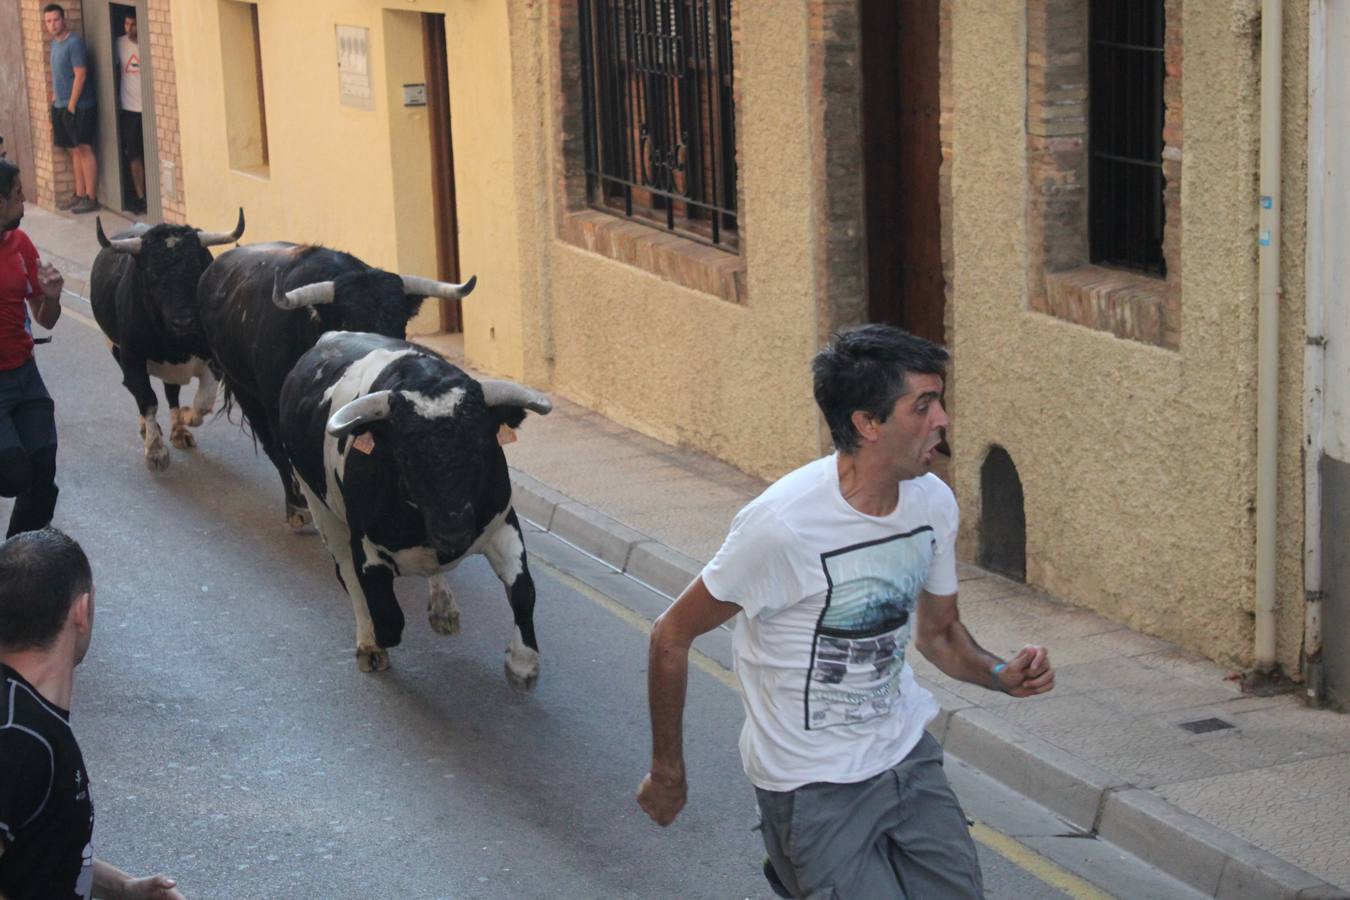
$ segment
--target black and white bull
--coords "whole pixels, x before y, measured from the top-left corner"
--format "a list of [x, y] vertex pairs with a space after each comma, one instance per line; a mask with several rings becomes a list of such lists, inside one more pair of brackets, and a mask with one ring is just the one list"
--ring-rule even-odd
[[539, 653], [533, 625], [534, 590], [500, 436], [521, 423], [527, 412], [548, 413], [552, 405], [546, 396], [510, 381], [477, 381], [435, 353], [404, 341], [366, 333], [330, 332], [298, 360], [281, 391], [282, 438], [302, 491], [355, 609], [358, 665], [363, 672], [389, 668], [388, 648], [400, 643], [404, 620], [392, 586], [396, 575], [420, 575], [429, 577], [428, 621], [442, 635], [459, 631], [459, 613], [445, 577], [464, 557], [481, 552], [505, 586], [515, 625], [505, 664], [506, 678], [515, 689], [532, 689], [539, 675]]
[[[122, 373], [122, 382], [137, 402], [146, 466], [152, 471], [164, 471], [171, 461], [157, 418], [157, 401], [149, 376], [161, 379], [170, 411], [170, 441], [181, 450], [196, 445], [189, 427], [198, 427], [214, 405], [218, 382], [209, 362], [211, 355], [197, 313], [197, 280], [213, 260], [208, 247], [238, 241], [245, 228], [242, 208], [233, 232], [206, 232], [184, 225], [139, 223], [109, 240], [96, 218], [96, 233], [102, 248], [94, 261], [90, 278], [90, 301], [96, 321], [108, 339]], [[180, 387], [197, 378], [197, 389], [190, 409], [179, 404]]]
[[374, 269], [352, 255], [319, 246], [274, 242], [239, 247], [221, 255], [201, 278], [198, 297], [204, 331], [223, 376], [227, 406], [236, 402], [282, 479], [288, 525], [299, 530], [309, 521], [303, 496], [297, 492], [280, 438], [279, 401], [283, 382], [297, 360], [327, 331], [341, 330], [367, 332], [404, 339], [407, 325], [427, 296], [459, 300], [473, 289], [475, 278], [461, 285]]

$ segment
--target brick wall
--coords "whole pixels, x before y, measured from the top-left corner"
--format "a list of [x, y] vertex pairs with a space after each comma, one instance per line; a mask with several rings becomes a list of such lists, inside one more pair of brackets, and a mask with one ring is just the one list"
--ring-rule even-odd
[[[50, 40], [42, 21], [42, 8], [49, 0], [20, 0], [19, 4], [27, 80], [36, 185], [26, 187], [27, 195], [40, 206], [51, 208], [67, 205], [74, 192], [74, 183], [69, 154], [54, 145], [50, 120], [51, 96]], [[69, 30], [82, 35], [82, 0], [63, 0]]]
[[146, 31], [150, 44], [154, 78], [153, 90], [157, 156], [160, 173], [160, 198], [163, 221], [181, 223], [186, 222], [181, 159], [180, 130], [176, 86], [176, 76], [170, 0], [147, 0], [148, 21]]
[[1181, 336], [1180, 181], [1182, 154], [1182, 0], [1166, 0], [1163, 175], [1165, 180], [1163, 252], [1168, 271], [1166, 281], [1090, 265], [1088, 241], [1088, 0], [1029, 0], [1027, 7], [1027, 165], [1029, 181], [1028, 224], [1028, 292], [1030, 309], [1130, 339], [1178, 350]]

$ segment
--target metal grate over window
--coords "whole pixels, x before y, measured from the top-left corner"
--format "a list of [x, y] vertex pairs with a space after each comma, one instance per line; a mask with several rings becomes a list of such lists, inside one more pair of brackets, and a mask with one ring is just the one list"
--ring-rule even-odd
[[736, 178], [731, 21], [731, 0], [579, 0], [587, 186], [590, 205], [649, 222], [728, 250], [737, 247]]
[[1089, 236], [1092, 262], [1162, 276], [1167, 273], [1162, 248], [1164, 217], [1162, 160], [1164, 108], [1164, 0], [1092, 0], [1090, 24], [1090, 106]]

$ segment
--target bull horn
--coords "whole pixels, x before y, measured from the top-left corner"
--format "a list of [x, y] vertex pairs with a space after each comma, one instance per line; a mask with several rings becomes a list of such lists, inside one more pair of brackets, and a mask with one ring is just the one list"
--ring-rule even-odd
[[333, 281], [316, 282], [284, 292], [281, 289], [281, 274], [279, 271], [274, 278], [274, 287], [272, 299], [275, 305], [282, 309], [295, 309], [332, 303], [335, 296], [335, 286]]
[[96, 216], [96, 233], [99, 244], [105, 248], [132, 255], [138, 255], [142, 248], [142, 239], [138, 237], [113, 240], [107, 238], [101, 224], [101, 217]]
[[357, 427], [387, 418], [390, 413], [390, 390], [382, 390], [359, 397], [345, 404], [335, 413], [331, 415], [327, 424], [327, 432], [336, 437], [345, 436]]
[[455, 284], [412, 275], [401, 275], [405, 293], [412, 295], [427, 297], [434, 297], [451, 300], [464, 298], [476, 287], [476, 274], [463, 284]]
[[230, 243], [237, 242], [242, 235], [245, 227], [245, 220], [242, 208], [240, 206], [236, 228], [231, 232], [209, 232], [198, 229], [197, 233], [199, 242], [202, 247], [207, 247]]
[[486, 405], [490, 407], [501, 406], [516, 406], [541, 414], [548, 414], [552, 408], [551, 400], [544, 394], [522, 385], [510, 381], [489, 379], [480, 381]]

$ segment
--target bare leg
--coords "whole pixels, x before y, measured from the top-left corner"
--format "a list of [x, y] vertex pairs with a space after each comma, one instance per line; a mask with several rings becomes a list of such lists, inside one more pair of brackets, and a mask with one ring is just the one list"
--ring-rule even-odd
[[84, 195], [92, 199], [96, 197], [97, 183], [97, 161], [94, 149], [91, 145], [79, 145], [76, 149], [79, 157], [78, 162], [83, 169], [84, 181], [86, 191]]
[[144, 164], [142, 159], [137, 158], [130, 161], [129, 165], [137, 198], [143, 200], [145, 199], [145, 181]]
[[74, 193], [77, 198], [89, 196], [86, 192], [85, 181], [85, 172], [80, 159], [79, 152], [79, 148], [68, 148], [68, 152], [74, 179]]

